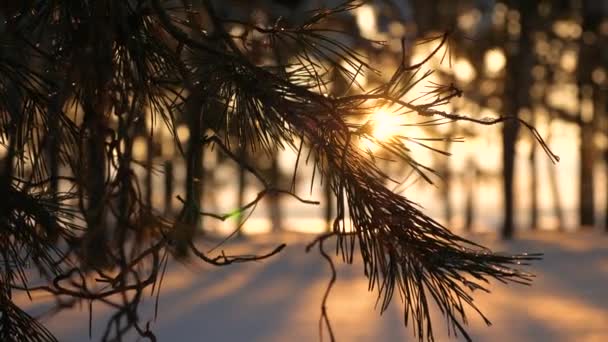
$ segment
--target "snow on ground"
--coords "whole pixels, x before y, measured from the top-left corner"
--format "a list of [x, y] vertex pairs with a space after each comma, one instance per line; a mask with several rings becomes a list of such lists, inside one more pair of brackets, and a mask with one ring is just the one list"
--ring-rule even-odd
[[[306, 255], [304, 247], [313, 235], [286, 233], [276, 236], [260, 235], [225, 245], [227, 253], [270, 251], [279, 242], [287, 242], [288, 246], [281, 254], [265, 261], [217, 268], [197, 263], [184, 265], [173, 262], [165, 279], [159, 305], [159, 317], [152, 327], [160, 341], [180, 342], [199, 341], [318, 341], [318, 322], [321, 300], [330, 274], [328, 267], [315, 249]], [[490, 294], [475, 292], [481, 310], [493, 321], [493, 326], [487, 327], [471, 311], [469, 331], [475, 341], [608, 341], [608, 243], [608, 235], [592, 232], [570, 233], [564, 234], [544, 232], [524, 235], [514, 242], [501, 242], [491, 235], [473, 235], [473, 239], [500, 251], [545, 253], [545, 259], [537, 263], [530, 269], [538, 275], [532, 286], [492, 284]], [[410, 327], [403, 327], [400, 298], [396, 295], [392, 307], [381, 316], [375, 308], [375, 293], [367, 293], [367, 283], [359, 262], [352, 266], [339, 265], [339, 279], [328, 301], [330, 318], [338, 341], [394, 341], [415, 340]], [[61, 341], [88, 341], [88, 310], [84, 305], [43, 320]], [[96, 303], [94, 312], [93, 341], [99, 340], [109, 310]], [[443, 319], [437, 314], [433, 314], [437, 341], [448, 340]], [[20, 301], [33, 313], [41, 312], [47, 299], [40, 298], [29, 304], [22, 295]], [[149, 298], [142, 319], [151, 318], [153, 298]]]

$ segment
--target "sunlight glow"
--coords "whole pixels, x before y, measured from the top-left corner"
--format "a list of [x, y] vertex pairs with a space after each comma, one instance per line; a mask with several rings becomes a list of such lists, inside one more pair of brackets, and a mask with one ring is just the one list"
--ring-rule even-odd
[[378, 149], [379, 147], [375, 141], [380, 142], [385, 142], [396, 135], [400, 134], [402, 127], [403, 121], [401, 116], [387, 111], [383, 109], [378, 109], [369, 117], [369, 124], [371, 124], [371, 131], [369, 134], [374, 138], [362, 138], [361, 143], [363, 148], [367, 150], [374, 151]]
[[573, 20], [557, 20], [553, 25], [552, 29], [555, 34], [562, 38], [571, 39], [577, 39], [581, 36], [582, 32], [582, 27], [578, 23]]
[[573, 72], [576, 70], [578, 57], [577, 56], [577, 52], [571, 49], [567, 49], [569, 50], [564, 51], [560, 59], [560, 65], [565, 71], [569, 72]]
[[369, 39], [375, 39], [378, 32], [376, 16], [375, 9], [371, 5], [365, 4], [356, 9], [355, 13], [357, 25], [363, 37]]
[[469, 83], [474, 80], [476, 76], [476, 72], [474, 68], [467, 58], [460, 58], [456, 60], [453, 66], [455, 76], [458, 81], [465, 83]]
[[374, 113], [372, 118], [373, 128], [372, 134], [375, 139], [382, 141], [386, 141], [400, 132], [401, 128], [402, 121], [398, 115], [392, 114], [384, 110], [379, 110]]
[[472, 9], [458, 16], [457, 20], [459, 28], [465, 31], [471, 31], [476, 28], [477, 24], [478, 24], [482, 17], [481, 12], [477, 9]]
[[495, 48], [496, 49], [491, 49], [486, 52], [484, 56], [484, 64], [486, 73], [491, 76], [496, 76], [505, 68], [506, 64], [506, 58], [504, 53], [501, 49]]
[[596, 84], [601, 85], [605, 82], [607, 78], [606, 75], [606, 70], [601, 67], [597, 67], [599, 68], [594, 69], [592, 73], [592, 79]]

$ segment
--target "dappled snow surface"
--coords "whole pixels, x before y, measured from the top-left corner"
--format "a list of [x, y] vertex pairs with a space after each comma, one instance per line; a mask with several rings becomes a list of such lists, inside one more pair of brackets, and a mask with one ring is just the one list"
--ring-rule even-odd
[[[152, 326], [160, 341], [318, 341], [318, 323], [321, 300], [330, 274], [328, 266], [314, 248], [308, 255], [303, 249], [313, 235], [286, 234], [271, 236], [254, 236], [245, 240], [230, 243], [222, 247], [230, 254], [270, 251], [278, 242], [286, 242], [289, 246], [280, 254], [266, 261], [216, 268], [198, 263], [170, 265], [162, 287], [157, 320]], [[566, 234], [542, 233], [525, 235], [513, 242], [499, 242], [491, 235], [476, 235], [471, 238], [500, 251], [545, 253], [545, 258], [530, 269], [538, 275], [533, 286], [491, 284], [491, 295], [479, 291], [475, 293], [479, 306], [494, 324], [488, 328], [473, 312], [469, 312], [471, 337], [479, 341], [608, 341], [608, 236], [592, 232]], [[338, 279], [328, 301], [330, 318], [338, 341], [392, 341], [415, 340], [411, 328], [403, 326], [400, 298], [396, 294], [392, 306], [381, 317], [375, 308], [375, 293], [367, 293], [367, 281], [362, 272], [361, 263], [352, 266], [340, 265]], [[42, 320], [61, 341], [88, 341], [88, 305], [81, 306]], [[102, 304], [94, 304], [92, 340], [99, 340], [110, 310]], [[20, 294], [17, 299], [33, 314], [39, 314], [49, 307], [49, 297], [38, 296], [30, 303]], [[436, 340], [448, 340], [444, 322], [438, 314], [434, 314]], [[147, 297], [142, 316], [143, 321], [152, 318], [154, 298]]]

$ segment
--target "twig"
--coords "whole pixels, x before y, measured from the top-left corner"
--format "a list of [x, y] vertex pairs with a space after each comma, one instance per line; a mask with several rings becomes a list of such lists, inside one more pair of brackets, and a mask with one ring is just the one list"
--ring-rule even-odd
[[327, 310], [327, 301], [332, 288], [336, 280], [336, 270], [333, 262], [329, 255], [324, 251], [323, 246], [323, 240], [319, 240], [319, 251], [320, 253], [330, 266], [331, 272], [331, 276], [323, 297], [321, 305], [321, 315], [319, 321], [319, 333], [320, 341], [323, 341], [323, 323], [327, 328], [330, 340], [330, 342], [335, 342], [335, 337], [331, 325]]

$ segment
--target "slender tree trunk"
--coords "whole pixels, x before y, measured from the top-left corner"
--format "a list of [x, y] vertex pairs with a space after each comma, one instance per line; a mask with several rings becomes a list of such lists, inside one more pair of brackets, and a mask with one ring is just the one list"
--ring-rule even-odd
[[[85, 134], [83, 138], [82, 159], [86, 162], [82, 180], [86, 191], [86, 199], [81, 197], [81, 206], [87, 225], [87, 230], [84, 240], [84, 253], [85, 263], [95, 267], [103, 267], [109, 264], [111, 255], [108, 251], [109, 232], [107, 224], [107, 210], [109, 198], [106, 190], [109, 167], [107, 160], [106, 141], [109, 129], [109, 116], [113, 105], [109, 87], [114, 73], [113, 67], [114, 59], [113, 43], [114, 38], [109, 31], [90, 31], [88, 41], [96, 46], [94, 56], [85, 50], [81, 55], [76, 55], [74, 61], [79, 64], [90, 63], [96, 66], [83, 75], [78, 76], [84, 88], [82, 103], [84, 112], [83, 123]], [[106, 1], [98, 1], [93, 4], [91, 16], [94, 23], [106, 22]]]
[[153, 172], [154, 144], [153, 136], [149, 132], [145, 132], [146, 136], [146, 162], [145, 177], [144, 181], [145, 185], [145, 199], [144, 201], [147, 208], [145, 209], [151, 212], [153, 207], [153, 203], [152, 199], [154, 194], [153, 185]]
[[[443, 181], [443, 185], [441, 188], [441, 193], [443, 198], [444, 206], [444, 215], [446, 224], [449, 228], [453, 215], [453, 210], [452, 205], [450, 199], [450, 192], [452, 180], [452, 176], [451, 171], [449, 165], [449, 160], [443, 156], [442, 166], [444, 179]], [[446, 141], [445, 151], [449, 151], [451, 143]]]
[[[201, 150], [200, 159], [201, 160], [200, 173], [199, 181], [194, 183], [198, 186], [199, 196], [198, 194], [199, 199], [197, 203], [198, 203], [200, 212], [205, 211], [203, 210], [205, 195], [205, 184], [206, 174], [204, 165], [205, 151], [204, 146], [201, 146]], [[198, 224], [199, 230], [198, 230], [202, 235], [204, 232], [204, 219], [205, 217], [199, 214], [198, 217]], [[201, 140], [204, 135], [204, 129], [205, 131], [204, 124], [201, 130]]]
[[[182, 212], [180, 213], [181, 231], [177, 232], [178, 236], [178, 241], [177, 252], [181, 255], [187, 255], [188, 244], [194, 237], [197, 231], [201, 230], [202, 223], [201, 208], [203, 185], [204, 170], [203, 163], [204, 157], [203, 153], [204, 149], [203, 142], [204, 129], [202, 114], [203, 116], [204, 95], [204, 88], [195, 85], [193, 89], [189, 89], [191, 94], [186, 101], [185, 106], [185, 114], [190, 136], [189, 136], [186, 159], [187, 173], [185, 182], [186, 190], [186, 199]], [[201, 33], [203, 29], [200, 16], [195, 15], [193, 11], [188, 11], [187, 14], [191, 37], [197, 40], [201, 38]], [[200, 1], [191, 1], [181, 0], [182, 4], [186, 7], [202, 9], [200, 5]], [[207, 31], [212, 32], [211, 27]]]
[[[132, 196], [133, 177], [131, 165], [132, 161], [133, 131], [136, 130], [132, 127], [134, 112], [119, 113], [117, 138], [119, 142], [118, 167], [116, 178], [119, 184], [117, 228], [113, 239], [115, 244], [118, 248], [120, 257], [119, 262], [121, 268], [127, 268], [127, 258], [125, 249], [127, 248], [126, 242], [128, 237], [129, 230], [131, 230], [130, 224], [131, 216], [134, 212], [133, 204], [135, 200]], [[134, 107], [137, 112], [138, 108], [137, 103]], [[125, 281], [122, 277], [120, 281]]]
[[[280, 197], [277, 193], [271, 193], [269, 199], [269, 205], [270, 217], [272, 226], [272, 230], [279, 230], [283, 228], [282, 223], [282, 215]], [[281, 181], [281, 172], [279, 167], [278, 158], [278, 150], [275, 150], [272, 156], [270, 174], [271, 183], [274, 188], [279, 188]]]
[[324, 209], [324, 219], [326, 226], [326, 231], [331, 232], [333, 228], [334, 203], [336, 199], [332, 190], [331, 185], [329, 178], [324, 180], [323, 190], [324, 188], [324, 200], [325, 204]]
[[85, 100], [85, 106], [84, 125], [88, 133], [85, 138], [86, 168], [83, 179], [87, 195], [84, 214], [87, 225], [87, 232], [84, 240], [85, 244], [85, 255], [86, 263], [97, 267], [105, 265], [108, 261], [107, 248], [108, 234], [106, 222], [106, 179], [107, 171], [105, 139], [106, 126], [105, 117], [109, 99], [101, 97], [98, 101], [94, 101], [95, 94], [91, 94], [90, 100]]
[[163, 165], [164, 173], [164, 216], [172, 216], [173, 212], [173, 206], [172, 204], [174, 187], [173, 164], [172, 160], [166, 160]]
[[48, 171], [50, 180], [49, 185], [49, 189], [53, 199], [53, 202], [57, 203], [57, 196], [59, 189], [59, 146], [58, 135], [61, 134], [59, 130], [59, 120], [54, 119], [49, 122], [47, 141], [47, 149], [46, 149], [48, 161]]
[[594, 224], [594, 174], [593, 170], [594, 166], [594, 153], [593, 130], [593, 124], [591, 119], [586, 117], [582, 103], [589, 100], [585, 95], [583, 89], [590, 89], [590, 87], [579, 85], [579, 102], [581, 108], [579, 110], [581, 126], [580, 127], [580, 165], [579, 190], [579, 221], [581, 228], [592, 228]]
[[608, 147], [604, 152], [604, 158], [605, 168], [604, 173], [605, 171], [606, 192], [605, 192], [607, 197], [605, 200], [604, 222], [604, 228], [607, 233], [608, 231]]
[[185, 111], [189, 132], [188, 145], [186, 155], [186, 176], [185, 183], [186, 199], [179, 219], [181, 223], [179, 231], [176, 231], [177, 247], [176, 247], [178, 255], [186, 255], [188, 250], [188, 244], [194, 238], [195, 234], [200, 228], [200, 209], [203, 174], [203, 168], [202, 159], [203, 155], [202, 126], [202, 115], [203, 97], [198, 95], [193, 94], [188, 97], [185, 104]]
[[583, 20], [582, 25], [583, 33], [579, 42], [579, 52], [577, 70], [577, 78], [579, 87], [579, 115], [581, 127], [580, 162], [579, 211], [579, 223], [582, 228], [592, 228], [595, 222], [594, 179], [595, 147], [593, 139], [593, 133], [595, 117], [594, 112], [595, 108], [585, 108], [582, 101], [591, 101], [593, 107], [595, 107], [600, 89], [593, 84], [592, 75], [594, 68], [602, 58], [600, 51], [596, 46], [583, 39], [587, 34], [598, 34], [599, 27], [604, 20], [603, 15], [602, 1], [584, 0], [579, 3]]
[[[550, 190], [552, 195], [553, 201], [553, 210], [554, 214], [557, 219], [558, 223], [558, 230], [563, 231], [565, 227], [565, 221], [563, 207], [561, 201], [561, 195], [559, 189], [556, 172], [557, 172], [556, 168], [549, 164], [548, 166], [549, 182]], [[547, 142], [549, 145], [552, 138], [550, 131], [547, 137]]]
[[514, 233], [514, 179], [515, 157], [515, 141], [517, 137], [517, 125], [512, 122], [509, 122], [504, 124], [503, 133], [503, 183], [504, 219], [502, 235], [504, 239], [508, 239], [512, 238]]
[[472, 231], [472, 229], [474, 218], [474, 210], [475, 184], [479, 173], [476, 165], [472, 158], [469, 158], [467, 168], [468, 174], [466, 178], [466, 188], [465, 211], [465, 216], [464, 229], [468, 232]]
[[[608, 147], [605, 147], [604, 152], [604, 167], [605, 165], [604, 174], [604, 178], [606, 186], [606, 192], [604, 216], [604, 228], [607, 233], [608, 231]], [[604, 93], [599, 93], [603, 95], [600, 96], [601, 101], [599, 101], [598, 108], [602, 108], [602, 113], [601, 117], [605, 118], [604, 127], [607, 128], [608, 126], [608, 96]]]
[[[241, 208], [244, 206], [245, 202], [246, 175], [246, 171], [243, 166], [239, 165], [238, 174], [238, 180], [237, 199], [238, 203], [236, 207]], [[238, 235], [241, 236], [243, 235], [242, 226], [244, 218], [244, 213], [239, 211], [235, 225], [235, 229], [238, 229]], [[244, 146], [240, 146], [238, 153], [239, 158], [242, 162], [246, 160], [246, 149]]]
[[[508, 44], [508, 56], [506, 68], [505, 93], [505, 116], [518, 117], [520, 109], [528, 103], [529, 97], [529, 87], [531, 81], [530, 71], [533, 65], [533, 58], [530, 36], [532, 33], [537, 4], [527, 1], [512, 1], [511, 7], [518, 11], [520, 15], [521, 34], [518, 39], [512, 39]], [[519, 126], [517, 122], [512, 120], [503, 124], [503, 182], [504, 220], [502, 234], [503, 239], [509, 239], [513, 237], [515, 228], [515, 214], [514, 181], [516, 153], [515, 147]]]
[[531, 192], [530, 194], [531, 198], [530, 209], [530, 229], [535, 231], [538, 227], [539, 214], [538, 195], [538, 172], [536, 146], [533, 144], [531, 148], [529, 159], [530, 167], [530, 188]]
[[549, 179], [550, 187], [553, 199], [553, 206], [554, 210], [553, 210], [558, 222], [558, 230], [563, 231], [565, 228], [565, 222], [563, 206], [562, 206], [560, 193], [555, 168], [550, 165], [548, 170], [549, 174]]

